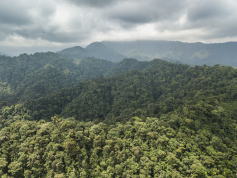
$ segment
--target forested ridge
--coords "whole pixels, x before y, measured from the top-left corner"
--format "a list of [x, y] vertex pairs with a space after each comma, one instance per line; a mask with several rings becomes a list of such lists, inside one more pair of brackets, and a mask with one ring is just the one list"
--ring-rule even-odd
[[[0, 119], [0, 176], [6, 177], [145, 177], [237, 177], [237, 126], [236, 122], [237, 118], [237, 70], [229, 66], [216, 65], [211, 67], [205, 65], [192, 67], [187, 65], [170, 63], [162, 60], [156, 59], [149, 62], [140, 62], [134, 59], [126, 59], [116, 64], [93, 58], [84, 59], [85, 65], [79, 71], [77, 63], [82, 64], [82, 60], [72, 59], [49, 53], [69, 61], [68, 67], [62, 63], [61, 68], [47, 63], [37, 72], [37, 76], [48, 76], [47, 72], [54, 71], [55, 78], [67, 69], [72, 73], [87, 70], [86, 75], [76, 75], [74, 85], [59, 87], [53, 91], [46, 90], [44, 95], [35, 98], [27, 93], [19, 99], [10, 104], [6, 102], [1, 102]], [[12, 82], [11, 88], [16, 81], [35, 82], [33, 77], [26, 81], [27, 77]], [[95, 67], [99, 64], [108, 66], [101, 71]], [[42, 82], [56, 84], [47, 79], [41, 78]], [[7, 102], [9, 95], [1, 95]], [[94, 75], [89, 75], [93, 71], [99, 71]], [[7, 90], [7, 86], [3, 86], [1, 91]], [[6, 82], [1, 75], [2, 85]], [[79, 76], [86, 77], [78, 80]], [[11, 99], [15, 96], [9, 94]], [[15, 85], [19, 88], [20, 83]]]
[[103, 59], [99, 59], [92, 57], [88, 57], [80, 59], [69, 57], [55, 53], [49, 52], [45, 53], [35, 53], [34, 55], [22, 54], [17, 57], [0, 56], [0, 102], [5, 101], [11, 104], [14, 104], [19, 102], [23, 102], [28, 99], [36, 99], [50, 94], [60, 90], [60, 89], [73, 86], [81, 81], [86, 81], [94, 77], [103, 76], [110, 76], [118, 74], [120, 72], [124, 72], [128, 70], [135, 69], [141, 70], [145, 68], [148, 64], [147, 62], [140, 62], [135, 59], [126, 59], [118, 63], [114, 63]]
[[113, 68], [114, 63], [105, 60], [92, 58], [85, 58], [80, 60], [67, 57], [51, 52], [45, 53], [36, 53], [33, 55], [23, 54], [17, 57], [0, 56], [0, 101], [6, 101], [13, 104], [19, 101], [24, 101], [27, 99], [35, 99], [49, 94], [59, 90], [66, 87], [71, 87], [80, 81], [84, 80], [84, 81], [88, 80], [92, 77], [97, 77], [102, 75], [106, 72]]

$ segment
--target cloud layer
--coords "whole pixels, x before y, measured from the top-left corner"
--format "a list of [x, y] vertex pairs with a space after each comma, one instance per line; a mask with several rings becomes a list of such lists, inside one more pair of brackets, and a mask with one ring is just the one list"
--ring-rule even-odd
[[144, 39], [167, 40], [174, 40], [190, 42], [198, 41], [209, 42], [237, 41], [237, 10], [237, 1], [229, 0], [170, 0], [166, 1], [160, 0], [102, 0], [98, 1], [92, 0], [18, 0], [0, 0], [0, 51], [26, 47], [34, 52], [39, 48], [58, 49], [68, 46], [79, 45], [86, 45], [93, 41], [110, 40], [133, 40]]

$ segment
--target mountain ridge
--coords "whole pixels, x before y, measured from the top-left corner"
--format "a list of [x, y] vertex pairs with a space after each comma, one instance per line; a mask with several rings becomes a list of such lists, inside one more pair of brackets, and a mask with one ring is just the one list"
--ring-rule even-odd
[[161, 59], [176, 63], [182, 63], [187, 64], [192, 66], [199, 65], [204, 65], [212, 66], [217, 64], [226, 65], [230, 65], [233, 67], [237, 67], [237, 42], [215, 43], [206, 44], [200, 42], [190, 43], [177, 41], [141, 40], [136, 41], [108, 41], [94, 42], [90, 44], [84, 48], [77, 46], [65, 49], [58, 52], [60, 54], [66, 55], [76, 59], [80, 59], [86, 57], [92, 57], [109, 60], [109, 61], [116, 62], [122, 61], [125, 58], [133, 58], [137, 59], [141, 61], [149, 61], [155, 59]]
[[72, 59], [53, 52], [49, 52], [45, 53], [36, 53], [32, 55], [24, 54], [17, 57], [0, 56], [0, 101], [6, 101], [10, 103], [14, 103], [19, 101], [23, 101], [29, 98], [35, 98], [41, 97], [47, 94], [55, 92], [65, 87], [69, 87], [74, 85], [78, 82], [84, 80], [84, 81], [88, 80], [92, 77], [97, 77], [102, 75], [113, 67], [114, 63], [109, 61], [93, 58], [85, 58], [78, 60], [72, 60]]
[[121, 54], [114, 50], [108, 47], [102, 43], [100, 42], [93, 42], [84, 48], [77, 46], [69, 48], [67, 48], [57, 52], [58, 53], [63, 55], [67, 55], [73, 58], [80, 59], [87, 57], [94, 57], [96, 58], [108, 60], [114, 62], [118, 62], [123, 60], [126, 56]]
[[[183, 63], [188, 64], [193, 66], [196, 65], [216, 65], [214, 64], [230, 65], [237, 68], [237, 42], [215, 43], [207, 44], [199, 42], [193, 43], [188, 43], [177, 41], [164, 41], [140, 40], [138, 41], [122, 41], [118, 42], [114, 41], [102, 41], [102, 43], [119, 52], [125, 55], [130, 54], [131, 50], [135, 50], [144, 55], [149, 56], [154, 59], [155, 58], [165, 59], [166, 58], [177, 60]], [[131, 54], [130, 57], [134, 57]]]

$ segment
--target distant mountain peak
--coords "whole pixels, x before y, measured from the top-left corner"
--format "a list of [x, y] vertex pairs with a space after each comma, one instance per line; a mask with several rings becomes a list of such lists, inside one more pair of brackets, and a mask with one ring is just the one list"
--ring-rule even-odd
[[89, 44], [86, 48], [88, 48], [94, 46], [106, 46], [101, 42], [93, 42]]
[[190, 43], [177, 41], [159, 41], [161, 40], [155, 41], [140, 40], [138, 41], [103, 41], [102, 43], [117, 51], [130, 57], [136, 58], [142, 60], [147, 60], [147, 55], [151, 59], [157, 58], [177, 60], [185, 64], [193, 65], [216, 65], [214, 64], [230, 65], [233, 67], [237, 67], [236, 55], [237, 57], [237, 42], [215, 43], [210, 44], [206, 44], [201, 42]]
[[83, 48], [79, 46], [68, 48], [58, 52], [59, 54], [68, 55], [74, 58], [79, 59], [85, 58], [88, 57], [93, 57], [101, 59], [105, 59], [114, 62], [118, 62], [123, 60], [127, 56], [118, 53], [118, 52], [108, 47], [102, 43], [100, 42], [94, 42], [90, 44], [85, 48]]
[[84, 49], [91, 50], [99, 50], [97, 49], [102, 50], [107, 50], [108, 52], [108, 49], [113, 50], [115, 52], [117, 52], [112, 49], [103, 44], [104, 43], [98, 42], [94, 42], [90, 44]]
[[64, 49], [58, 53], [65, 51], [72, 51], [85, 50], [85, 49], [80, 46], [76, 46], [72, 47]]

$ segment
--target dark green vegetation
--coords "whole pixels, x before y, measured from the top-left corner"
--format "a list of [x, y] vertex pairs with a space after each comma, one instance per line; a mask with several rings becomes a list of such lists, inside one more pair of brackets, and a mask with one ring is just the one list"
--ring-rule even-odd
[[[196, 129], [194, 122], [200, 122], [201, 120], [193, 120], [191, 111], [196, 112], [187, 108], [184, 112], [178, 115], [174, 113], [163, 116], [159, 118], [147, 118], [144, 123], [140, 118], [135, 117], [125, 124], [117, 123], [114, 125], [109, 125], [101, 123], [97, 124], [93, 122], [80, 122], [76, 121], [72, 118], [64, 119], [53, 117], [52, 122], [38, 121], [17, 121], [11, 124], [0, 131], [1, 156], [0, 159], [0, 174], [5, 178], [7, 174], [12, 177], [55, 177], [59, 178], [68, 177], [119, 177], [182, 177], [235, 177], [237, 163], [234, 137], [236, 136], [236, 125], [230, 125], [233, 121], [226, 116], [224, 112], [217, 109], [212, 111], [218, 113], [213, 116], [210, 112], [208, 113], [217, 119], [219, 124], [226, 124], [220, 129], [221, 133], [211, 128], [208, 121], [204, 122], [202, 128]], [[223, 129], [231, 129], [228, 132]]]
[[[203, 66], [190, 67], [186, 65], [170, 63], [159, 59], [148, 62], [140, 62], [134, 59], [127, 59], [115, 64], [102, 60], [93, 59], [73, 60], [53, 53], [33, 54], [35, 61], [28, 67], [7, 67], [13, 71], [23, 71], [22, 75], [2, 76], [6, 67], [1, 69], [2, 90], [10, 94], [4, 96], [5, 101], [13, 100], [16, 92], [11, 88], [23, 85], [27, 75], [30, 81], [41, 80], [46, 89], [60, 83], [64, 84], [66, 80], [62, 77], [56, 80], [57, 76], [71, 74], [72, 78], [65, 78], [71, 81], [75, 80], [72, 87], [65, 86], [59, 87], [52, 92], [48, 89], [41, 97], [35, 97], [32, 93], [21, 95], [21, 99], [16, 99], [15, 104], [9, 104], [1, 101], [0, 120], [0, 176], [5, 177], [110, 177], [199, 177], [236, 177], [237, 167], [237, 70], [227, 66], [216, 65], [211, 67]], [[16, 58], [7, 58], [1, 61], [1, 66], [11, 59], [20, 63], [31, 58], [27, 55], [23, 55]], [[48, 79], [42, 71], [55, 71], [59, 70], [53, 78]], [[36, 75], [45, 76], [31, 80], [31, 71], [39, 71]], [[94, 76], [102, 76], [88, 80], [92, 75], [92, 71], [96, 71]], [[44, 55], [57, 57], [43, 58]], [[75, 73], [83, 71], [82, 76]], [[66, 61], [60, 65], [61, 59]], [[102, 71], [101, 66], [107, 65]], [[78, 69], [83, 63], [83, 68]], [[43, 60], [47, 61], [43, 66]], [[75, 85], [76, 81], [82, 81]]]
[[103, 60], [92, 58], [87, 58], [79, 60], [73, 60], [70, 58], [64, 57], [55, 53], [49, 52], [47, 53], [36, 53], [32, 55], [23, 54], [17, 57], [13, 57], [0, 56], [0, 101], [6, 101], [13, 104], [19, 101], [24, 101], [28, 99], [35, 99], [49, 94], [59, 90], [66, 87], [71, 87], [80, 81], [84, 80], [88, 80], [92, 77], [97, 77], [102, 75], [113, 68], [115, 64], [111, 62]]
[[185, 64], [193, 65], [204, 65], [202, 64], [211, 65], [219, 64], [226, 65], [230, 65], [233, 67], [237, 67], [237, 63], [236, 59], [237, 53], [237, 42], [217, 43], [212, 44], [196, 43], [187, 43], [171, 41], [143, 41], [121, 42], [103, 41], [102, 43], [111, 48], [124, 55], [128, 57], [135, 58], [139, 60], [151, 60], [155, 58], [159, 58], [167, 60], [167, 59], [172, 60], [176, 60], [180, 61]]

